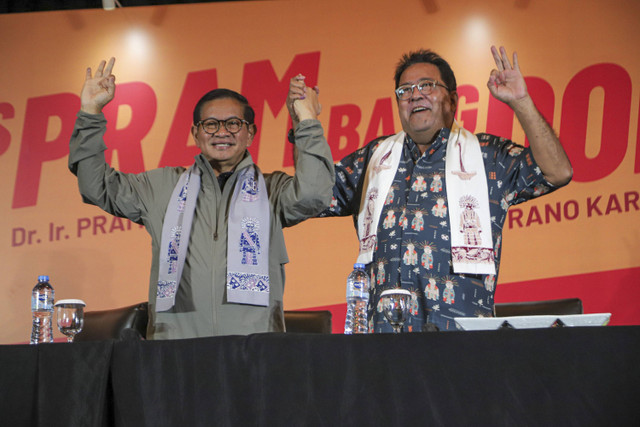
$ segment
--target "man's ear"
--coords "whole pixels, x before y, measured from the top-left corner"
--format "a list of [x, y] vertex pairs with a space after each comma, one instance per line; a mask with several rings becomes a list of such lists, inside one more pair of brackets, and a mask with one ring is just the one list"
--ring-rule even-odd
[[257, 133], [257, 127], [255, 123], [253, 123], [248, 125], [247, 124], [248, 134], [248, 140], [247, 147], [249, 147], [252, 143], [256, 133]]
[[450, 92], [450, 97], [453, 107], [454, 113], [457, 109], [457, 107], [459, 99], [457, 92], [458, 91], [454, 91]]
[[451, 91], [449, 95], [450, 100], [452, 108], [452, 113], [454, 118], [457, 110], [457, 109], [459, 98], [457, 92], [458, 91]]
[[199, 126], [197, 125], [192, 125], [191, 130], [191, 134], [195, 143], [195, 144], [198, 148], [202, 150], [202, 148], [198, 138], [197, 137]]

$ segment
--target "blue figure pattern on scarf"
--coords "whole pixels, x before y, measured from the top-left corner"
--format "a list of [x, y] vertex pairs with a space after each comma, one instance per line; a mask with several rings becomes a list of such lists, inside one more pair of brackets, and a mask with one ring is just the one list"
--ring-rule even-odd
[[[426, 321], [434, 324], [441, 330], [456, 330], [454, 317], [479, 316], [493, 316], [496, 275], [455, 274], [451, 262], [450, 221], [447, 207], [445, 159], [449, 130], [444, 128], [425, 153], [421, 154], [416, 144], [406, 137], [397, 171], [392, 184], [392, 194], [380, 195], [386, 202], [378, 222], [376, 243], [373, 261], [366, 267], [373, 279], [370, 301], [370, 330], [376, 332], [392, 332], [391, 327], [378, 307], [382, 290], [399, 286], [412, 292], [412, 307], [410, 319], [405, 323], [404, 331], [421, 331]], [[553, 187], [545, 181], [531, 154], [530, 147], [524, 148], [508, 140], [487, 134], [478, 134], [486, 171], [492, 229], [485, 232], [492, 232], [497, 272], [499, 270], [501, 233], [508, 207], [552, 191]], [[369, 161], [376, 147], [385, 137], [373, 141], [336, 163], [336, 182], [331, 206], [319, 216], [339, 216], [352, 215], [356, 221], [363, 192], [362, 185]]]
[[242, 200], [248, 202], [255, 202], [258, 198], [259, 189], [258, 182], [253, 175], [248, 175], [242, 183], [241, 188]]
[[173, 297], [176, 293], [177, 289], [177, 281], [158, 281], [156, 294], [158, 298], [169, 298]]
[[178, 253], [180, 242], [181, 232], [182, 226], [176, 226], [172, 228], [171, 233], [170, 239], [168, 247], [167, 260], [168, 264], [168, 273], [171, 274], [175, 272], [177, 267], [178, 259]]
[[239, 249], [242, 254], [241, 264], [258, 265], [258, 254], [260, 254], [260, 241], [258, 233], [260, 224], [256, 218], [243, 218], [242, 223], [242, 231], [239, 244]]
[[[171, 234], [167, 252], [168, 274], [172, 274], [176, 271], [178, 262], [178, 255], [181, 237], [182, 227], [178, 225], [171, 229]], [[182, 217], [185, 209], [189, 183], [192, 174], [189, 174], [177, 197], [177, 206], [178, 214]]]
[[268, 275], [260, 275], [249, 273], [231, 273], [229, 276], [229, 285], [231, 289], [238, 290], [256, 292], [268, 292], [270, 288]]

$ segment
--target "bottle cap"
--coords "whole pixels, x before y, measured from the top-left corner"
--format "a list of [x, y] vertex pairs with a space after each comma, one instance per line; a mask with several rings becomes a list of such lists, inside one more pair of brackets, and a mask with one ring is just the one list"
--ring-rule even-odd
[[38, 281], [41, 282], [48, 282], [49, 280], [49, 276], [47, 275], [42, 275], [38, 276]]
[[355, 263], [354, 265], [354, 269], [363, 269], [365, 268], [365, 264], [361, 263]]

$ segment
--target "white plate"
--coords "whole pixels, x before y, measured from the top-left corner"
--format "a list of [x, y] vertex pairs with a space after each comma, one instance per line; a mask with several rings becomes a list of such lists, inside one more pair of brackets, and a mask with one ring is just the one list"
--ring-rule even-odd
[[538, 315], [534, 316], [516, 316], [500, 318], [508, 322], [513, 328], [518, 329], [543, 328], [547, 328], [552, 326], [560, 316], [546, 315]]
[[462, 330], [494, 330], [500, 328], [506, 321], [512, 327], [516, 329], [543, 328], [547, 328], [553, 326], [556, 321], [560, 320], [564, 326], [570, 327], [581, 326], [603, 326], [608, 324], [611, 313], [596, 313], [594, 314], [570, 315], [563, 315], [559, 316], [551, 315], [523, 316], [499, 317], [495, 318], [491, 317], [484, 318], [480, 317], [457, 317], [454, 319], [458, 328]]
[[475, 317], [456, 317], [455, 319], [458, 329], [467, 330], [491, 330], [498, 329], [504, 322], [506, 318], [497, 318], [489, 317], [485, 318]]
[[560, 320], [564, 323], [565, 326], [604, 326], [608, 324], [612, 313], [593, 313], [595, 314], [569, 315], [560, 316]]

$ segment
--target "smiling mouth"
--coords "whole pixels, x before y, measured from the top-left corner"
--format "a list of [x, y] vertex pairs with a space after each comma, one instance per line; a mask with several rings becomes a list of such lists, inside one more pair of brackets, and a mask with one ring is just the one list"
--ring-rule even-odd
[[425, 111], [429, 111], [430, 109], [426, 107], [422, 106], [417, 106], [411, 110], [411, 114], [418, 113]]

